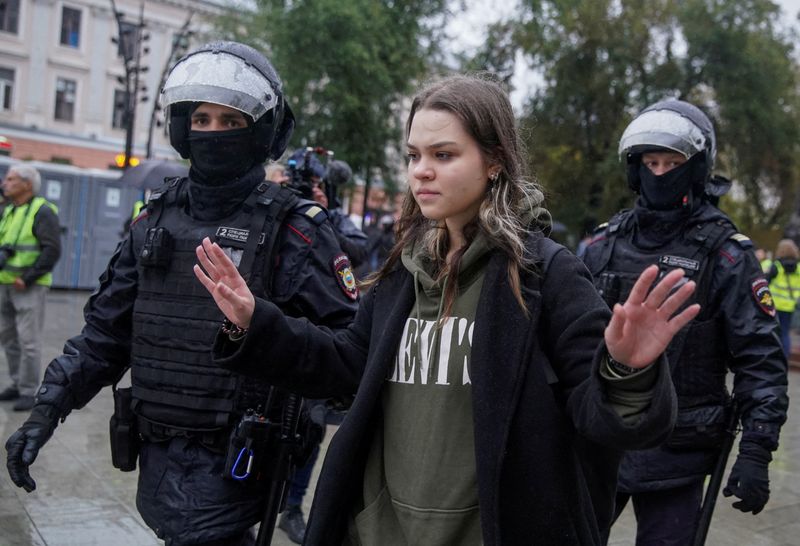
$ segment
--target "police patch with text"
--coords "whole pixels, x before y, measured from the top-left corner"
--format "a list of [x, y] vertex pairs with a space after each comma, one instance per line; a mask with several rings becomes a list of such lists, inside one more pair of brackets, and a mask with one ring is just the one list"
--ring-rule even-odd
[[668, 255], [660, 256], [660, 263], [671, 268], [681, 268], [688, 271], [698, 271], [700, 268], [700, 262], [695, 260], [679, 256]]
[[339, 254], [332, 260], [332, 266], [337, 282], [347, 297], [355, 301], [358, 297], [359, 293], [356, 281], [349, 258], [346, 254]]
[[[228, 241], [232, 243], [239, 243], [243, 244], [247, 242], [250, 231], [246, 229], [242, 229], [222, 226], [218, 228], [216, 234], [217, 239], [221, 241]], [[262, 232], [259, 236], [259, 244], [263, 244], [266, 235]]]
[[761, 277], [754, 280], [751, 284], [752, 293], [758, 305], [765, 313], [771, 317], [775, 317], [776, 311], [773, 299], [769, 289], [769, 284], [765, 278]]

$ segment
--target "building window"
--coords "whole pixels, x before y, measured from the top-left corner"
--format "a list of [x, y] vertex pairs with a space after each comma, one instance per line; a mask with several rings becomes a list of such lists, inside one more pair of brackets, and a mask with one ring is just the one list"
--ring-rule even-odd
[[62, 16], [60, 44], [75, 48], [79, 47], [80, 35], [81, 12], [80, 10], [64, 6], [62, 9]]
[[112, 128], [125, 128], [126, 124], [125, 115], [126, 106], [125, 102], [126, 94], [124, 90], [114, 90], [114, 99], [112, 115]]
[[0, 67], [0, 109], [5, 110], [11, 110], [12, 104], [12, 97], [15, 75], [14, 70], [8, 68]]
[[3, 31], [16, 34], [18, 30], [19, 8], [20, 0], [0, 0], [0, 31]]
[[67, 121], [71, 122], [74, 118], [74, 114], [76, 98], [76, 88], [77, 86], [76, 81], [58, 77], [56, 87], [55, 114], [54, 116], [56, 120]]

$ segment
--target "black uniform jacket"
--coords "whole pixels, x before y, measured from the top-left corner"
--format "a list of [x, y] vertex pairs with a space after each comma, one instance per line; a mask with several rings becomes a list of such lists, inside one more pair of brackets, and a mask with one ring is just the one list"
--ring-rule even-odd
[[[524, 295], [530, 315], [522, 311], [509, 286], [506, 257], [495, 250], [488, 265], [476, 316], [471, 363], [477, 472], [482, 533], [486, 546], [533, 543], [545, 545], [599, 544], [598, 529], [610, 525], [620, 449], [641, 447], [660, 442], [670, 431], [675, 415], [675, 397], [664, 358], [659, 361], [658, 377], [650, 407], [636, 424], [626, 426], [607, 402], [598, 367], [604, 353], [603, 334], [610, 312], [596, 293], [587, 270], [571, 253], [559, 247], [543, 279], [526, 273]], [[365, 460], [373, 431], [381, 421], [381, 391], [398, 349], [403, 328], [414, 302], [413, 278], [401, 267], [368, 291], [350, 328], [335, 334], [304, 321], [288, 319], [269, 303], [258, 300], [248, 336], [240, 346], [219, 335], [215, 344], [215, 360], [221, 365], [267, 378], [276, 384], [318, 397], [351, 391], [360, 383], [354, 404], [331, 443], [317, 488], [305, 544], [341, 545], [355, 503], [361, 495]], [[537, 244], [556, 245], [552, 241], [539, 239]]]
[[[121, 242], [100, 279], [100, 285], [90, 298], [84, 310], [86, 323], [81, 333], [66, 342], [63, 353], [48, 365], [37, 401], [57, 406], [64, 417], [73, 409], [83, 407], [102, 387], [112, 384], [122, 376], [130, 363], [133, 306], [137, 296], [137, 263], [144, 240], [147, 222], [141, 221], [147, 213], [143, 213], [132, 225], [128, 236]], [[278, 263], [273, 280], [273, 301], [285, 312], [293, 316], [305, 316], [314, 322], [334, 328], [345, 327], [352, 319], [357, 305], [339, 280], [335, 262], [343, 255], [330, 225], [326, 222], [319, 222], [305, 213], [308, 206], [300, 206], [289, 213], [281, 229], [277, 245]]]
[[[728, 368], [734, 374], [733, 393], [737, 402], [744, 437], [756, 441], [772, 451], [777, 448], [779, 430], [785, 420], [788, 406], [787, 387], [787, 365], [778, 336], [778, 328], [763, 272], [752, 250], [752, 242], [742, 235], [736, 234], [724, 241], [710, 257], [711, 277], [707, 300], [699, 302], [703, 308], [695, 322], [702, 319], [719, 325], [717, 339], [687, 339], [687, 346], [693, 343], [709, 345], [713, 342], [720, 345]], [[711, 471], [717, 455], [717, 450], [676, 450], [663, 446], [654, 449], [626, 454], [620, 477], [620, 488], [627, 492], [651, 491], [680, 486], [701, 480]], [[683, 410], [682, 396], [689, 385], [683, 385], [683, 381], [690, 381], [697, 365], [691, 359], [692, 350], [684, 349], [680, 362], [672, 362], [675, 387]], [[602, 272], [599, 265], [606, 233], [600, 229], [586, 251], [584, 260], [595, 276]], [[687, 222], [683, 232], [688, 232], [694, 224], [722, 220], [731, 222], [722, 212], [705, 202]], [[633, 237], [632, 231], [618, 237]], [[675, 233], [676, 240], [683, 233]]]

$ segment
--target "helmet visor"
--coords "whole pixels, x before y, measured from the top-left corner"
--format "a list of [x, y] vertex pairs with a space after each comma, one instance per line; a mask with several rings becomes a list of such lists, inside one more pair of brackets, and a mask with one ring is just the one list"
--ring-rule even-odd
[[249, 115], [255, 122], [278, 103], [278, 92], [270, 81], [255, 68], [239, 57], [221, 52], [202, 51], [185, 58], [176, 65], [169, 74], [162, 91], [162, 107], [167, 107], [178, 102], [208, 102], [230, 107]]
[[619, 152], [620, 156], [632, 153], [644, 152], [649, 148], [657, 147], [669, 149], [682, 154], [688, 158], [705, 149], [706, 143], [706, 137], [698, 126], [687, 118], [673, 111], [665, 110], [646, 111], [632, 121], [623, 133], [619, 146]]

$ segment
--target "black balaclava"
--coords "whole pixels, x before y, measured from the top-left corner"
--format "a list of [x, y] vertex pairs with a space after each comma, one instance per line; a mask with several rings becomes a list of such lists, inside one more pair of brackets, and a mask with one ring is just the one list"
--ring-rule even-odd
[[[190, 130], [188, 138], [191, 164], [189, 175], [190, 182], [189, 187], [190, 210], [193, 216], [201, 220], [216, 220], [227, 216], [237, 209], [257, 185], [264, 180], [264, 171], [253, 147], [253, 119], [245, 115], [249, 127], [222, 131], [204, 131]], [[189, 120], [193, 111], [203, 103], [194, 103], [190, 109]]]
[[641, 248], [658, 248], [674, 240], [676, 234], [682, 231], [703, 198], [703, 186], [706, 169], [704, 153], [698, 153], [691, 157], [687, 162], [657, 177], [645, 164], [639, 164], [640, 195], [635, 204], [634, 213], [637, 228], [634, 242]]
[[196, 179], [201, 183], [208, 185], [224, 185], [240, 177], [249, 170], [256, 162], [251, 146], [253, 135], [252, 127], [223, 131], [190, 131], [188, 138], [190, 153], [191, 168], [196, 175]]
[[689, 207], [693, 206], [693, 189], [702, 188], [706, 172], [705, 153], [698, 153], [693, 156], [685, 163], [659, 176], [655, 175], [640, 159], [639, 167], [640, 191], [642, 204], [652, 210], [665, 211]]
[[189, 157], [194, 180], [205, 185], [225, 185], [240, 177], [252, 168], [258, 161], [253, 145], [253, 120], [248, 114], [243, 114], [247, 124], [246, 128], [218, 131], [205, 131], [191, 130], [191, 115], [202, 103], [192, 103], [187, 117], [188, 129]]

